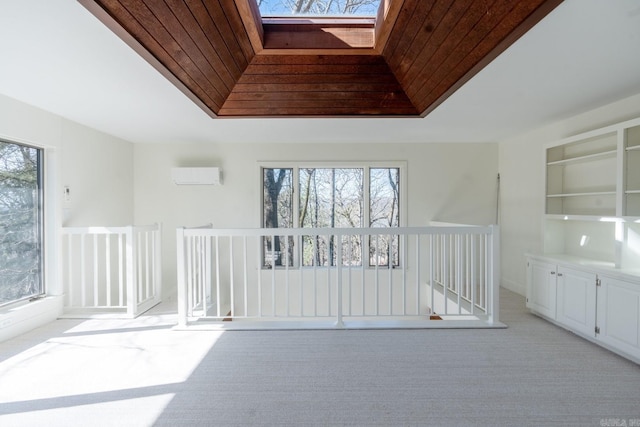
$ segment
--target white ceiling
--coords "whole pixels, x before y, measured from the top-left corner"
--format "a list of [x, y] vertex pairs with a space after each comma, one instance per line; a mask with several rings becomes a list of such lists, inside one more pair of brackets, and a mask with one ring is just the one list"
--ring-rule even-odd
[[565, 117], [569, 117], [640, 92], [640, 2], [636, 0], [567, 0], [426, 118], [399, 119], [381, 118], [330, 119], [284, 118], [258, 119], [212, 119], [200, 109], [78, 3], [74, 0], [0, 0], [0, 93], [135, 143], [214, 142], [477, 142], [497, 141]]

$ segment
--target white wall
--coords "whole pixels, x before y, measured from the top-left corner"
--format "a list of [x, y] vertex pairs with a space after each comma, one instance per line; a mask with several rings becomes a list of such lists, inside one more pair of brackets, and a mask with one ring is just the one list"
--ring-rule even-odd
[[543, 237], [542, 220], [544, 212], [544, 188], [545, 182], [543, 145], [570, 136], [640, 116], [640, 94], [625, 99], [573, 117], [558, 121], [550, 125], [539, 128], [499, 143], [499, 159], [501, 182], [501, 214], [502, 286], [524, 295], [526, 283], [526, 272], [524, 254], [528, 252], [539, 253], [543, 250]]
[[[224, 144], [138, 144], [134, 146], [135, 223], [162, 222], [164, 229], [163, 277], [165, 295], [175, 292], [176, 280], [176, 261], [175, 241], [176, 227], [201, 225], [212, 222], [215, 227], [260, 228], [260, 192], [259, 161], [355, 161], [359, 160], [380, 161], [407, 161], [408, 199], [407, 225], [413, 226], [428, 225], [429, 221], [434, 220], [480, 224], [492, 224], [495, 220], [497, 161], [497, 144], [306, 144], [250, 144], [229, 142]], [[171, 182], [170, 170], [176, 166], [219, 166], [223, 172], [223, 186], [176, 186]]]
[[[112, 225], [124, 225], [133, 223], [133, 146], [129, 143], [4, 96], [0, 94], [0, 139], [37, 146], [45, 149], [45, 234], [46, 290], [50, 298], [36, 304], [0, 309], [0, 341], [52, 320], [59, 316], [62, 306], [61, 295], [63, 291], [58, 275], [59, 231], [61, 226]], [[71, 188], [71, 201], [63, 204], [63, 188], [66, 184]]]
[[68, 121], [62, 121], [62, 168], [60, 181], [61, 187], [68, 186], [70, 190], [70, 200], [62, 203], [64, 226], [87, 226], [98, 225], [121, 226], [133, 224], [133, 144]]

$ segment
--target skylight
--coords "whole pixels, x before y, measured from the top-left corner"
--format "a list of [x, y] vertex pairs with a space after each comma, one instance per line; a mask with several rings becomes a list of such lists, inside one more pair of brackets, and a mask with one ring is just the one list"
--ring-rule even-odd
[[381, 0], [256, 0], [262, 17], [265, 18], [306, 16], [307, 17], [376, 17]]

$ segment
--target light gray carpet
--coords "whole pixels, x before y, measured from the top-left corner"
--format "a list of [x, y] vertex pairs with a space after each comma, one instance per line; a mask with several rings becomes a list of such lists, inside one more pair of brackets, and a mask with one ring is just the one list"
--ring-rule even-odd
[[[501, 318], [510, 328], [489, 330], [404, 330], [179, 332], [165, 329], [170, 318], [140, 319], [111, 333], [112, 323], [101, 329], [83, 324], [50, 325], [52, 335], [45, 343], [58, 345], [38, 353], [38, 357], [48, 359], [46, 363], [21, 356], [31, 351], [24, 341], [0, 345], [0, 378], [7, 373], [11, 381], [17, 381], [12, 370], [23, 369], [24, 380], [34, 388], [61, 390], [56, 397], [40, 393], [7, 400], [7, 384], [0, 379], [0, 425], [104, 425], [215, 426], [276, 425], [432, 426], [489, 425], [512, 426], [604, 425], [614, 421], [640, 422], [640, 367], [524, 311], [524, 298], [502, 289]], [[59, 343], [72, 344], [76, 352], [91, 350], [74, 368], [64, 368], [62, 377], [45, 370], [54, 368], [70, 351]], [[49, 384], [55, 380], [70, 382], [73, 386]], [[92, 370], [106, 370], [102, 383], [95, 382], [103, 377]], [[72, 325], [69, 342], [61, 340]], [[129, 364], [118, 373], [116, 362]]]

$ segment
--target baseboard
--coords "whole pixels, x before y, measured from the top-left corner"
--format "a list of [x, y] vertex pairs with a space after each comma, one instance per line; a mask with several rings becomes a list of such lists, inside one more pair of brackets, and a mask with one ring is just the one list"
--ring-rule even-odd
[[4, 308], [0, 309], [0, 342], [4, 341], [56, 320], [61, 314], [63, 310], [63, 298], [60, 296], [49, 296], [37, 300], [13, 304]]

